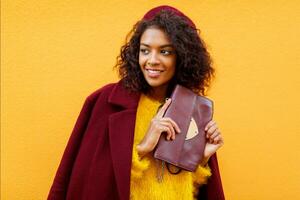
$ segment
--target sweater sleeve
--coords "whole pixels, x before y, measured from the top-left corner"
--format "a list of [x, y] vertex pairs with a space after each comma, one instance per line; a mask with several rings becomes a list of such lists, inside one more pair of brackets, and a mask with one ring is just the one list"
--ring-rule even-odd
[[194, 173], [192, 174], [192, 178], [194, 186], [193, 195], [194, 193], [194, 199], [197, 199], [197, 195], [199, 194], [199, 187], [200, 189], [201, 185], [206, 184], [208, 179], [212, 174], [211, 175], [211, 170], [208, 164], [205, 165], [207, 166], [198, 166], [198, 167]]
[[142, 177], [145, 170], [149, 168], [150, 162], [150, 161], [146, 156], [142, 158], [138, 155], [138, 153], [136, 149], [136, 145], [135, 144], [133, 149], [132, 156], [132, 161], [131, 174], [131, 178], [132, 180], [136, 180]]
[[198, 167], [195, 172], [194, 172], [192, 176], [193, 178], [193, 182], [199, 185], [205, 184], [207, 183], [207, 179], [211, 176], [211, 170], [208, 164], [207, 165], [203, 167], [204, 166], [198, 166]]

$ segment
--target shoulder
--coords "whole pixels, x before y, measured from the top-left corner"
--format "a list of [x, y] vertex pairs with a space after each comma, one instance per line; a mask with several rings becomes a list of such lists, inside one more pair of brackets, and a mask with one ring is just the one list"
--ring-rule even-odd
[[108, 97], [115, 87], [118, 83], [110, 83], [108, 84], [107, 84], [94, 91], [87, 96], [86, 101], [95, 102], [100, 96], [101, 95]]
[[138, 101], [140, 93], [138, 92], [132, 92], [125, 88], [121, 79], [119, 82], [115, 83], [111, 83], [104, 86], [91, 93], [87, 98], [86, 100], [87, 104], [92, 105], [96, 105], [100, 106], [109, 105], [119, 106], [127, 108], [136, 108]]

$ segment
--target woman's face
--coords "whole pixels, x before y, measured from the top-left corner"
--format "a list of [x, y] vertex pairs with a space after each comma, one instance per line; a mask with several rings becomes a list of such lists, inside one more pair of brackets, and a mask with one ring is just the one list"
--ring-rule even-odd
[[148, 84], [154, 89], [166, 89], [170, 81], [175, 74], [176, 64], [176, 55], [175, 50], [166, 34], [163, 30], [156, 28], [152, 27], [145, 30], [141, 37], [140, 43], [139, 60], [139, 64], [145, 78]]

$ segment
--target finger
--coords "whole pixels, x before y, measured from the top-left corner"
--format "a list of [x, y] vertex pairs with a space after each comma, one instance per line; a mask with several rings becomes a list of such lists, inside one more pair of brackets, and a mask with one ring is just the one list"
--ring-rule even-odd
[[207, 135], [206, 133], [207, 138], [210, 138], [212, 134], [216, 131], [218, 127], [215, 125], [211, 126], [207, 131]]
[[218, 144], [219, 137], [217, 137], [211, 140], [213, 141], [210, 143], [217, 144]]
[[170, 104], [171, 103], [171, 99], [169, 97], [161, 108], [156, 115], [156, 116], [160, 118], [163, 117], [164, 114], [166, 110]]
[[179, 134], [181, 131], [178, 125], [175, 121], [168, 117], [164, 117], [163, 119], [162, 117], [162, 121], [166, 121], [172, 124], [172, 125]]
[[170, 125], [171, 125], [173, 131], [172, 140], [174, 140], [176, 136], [176, 133], [180, 133], [181, 131], [179, 128], [179, 127], [175, 121], [170, 118], [166, 117], [168, 118], [162, 118], [161, 121], [165, 121], [164, 122], [169, 124]]
[[219, 135], [220, 135], [220, 132], [218, 128], [210, 135], [209, 134], [209, 139], [213, 139]]
[[152, 121], [154, 129], [155, 129], [159, 132], [160, 136], [162, 132], [167, 132], [167, 139], [169, 140], [170, 138], [175, 139], [175, 134], [176, 134], [174, 129], [171, 123], [169, 122], [162, 121], [162, 119], [159, 119], [153, 118]]
[[170, 139], [172, 135], [172, 133], [168, 126], [161, 125], [160, 127], [160, 131], [161, 133], [166, 132], [167, 133], [166, 138], [167, 140], [171, 140]]
[[212, 120], [210, 121], [209, 121], [205, 127], [205, 131], [206, 131], [212, 126], [217, 123], [213, 120]]
[[159, 122], [163, 125], [166, 126], [170, 129], [172, 134], [171, 136], [172, 140], [174, 138], [176, 133], [175, 132], [174, 128], [170, 122]]
[[223, 144], [223, 139], [221, 135], [217, 136], [215, 139], [214, 137], [213, 144]]

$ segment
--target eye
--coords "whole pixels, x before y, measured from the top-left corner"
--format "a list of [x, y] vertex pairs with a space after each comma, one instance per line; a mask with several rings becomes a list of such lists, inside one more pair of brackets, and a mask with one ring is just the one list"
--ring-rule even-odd
[[149, 53], [149, 50], [144, 48], [141, 48], [140, 51], [141, 53], [145, 54], [145, 55]]
[[171, 50], [161, 50], [161, 53], [164, 55], [169, 55], [173, 53]]

